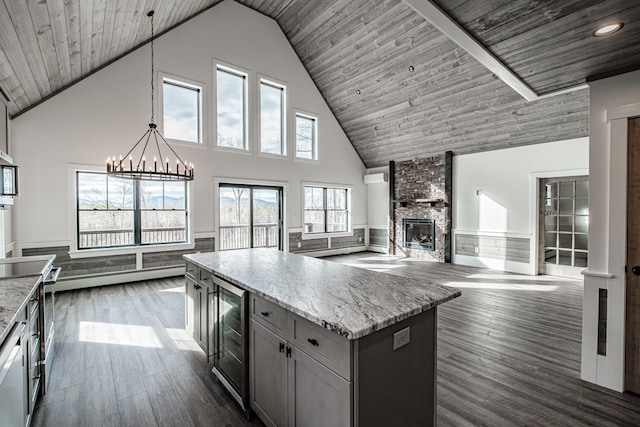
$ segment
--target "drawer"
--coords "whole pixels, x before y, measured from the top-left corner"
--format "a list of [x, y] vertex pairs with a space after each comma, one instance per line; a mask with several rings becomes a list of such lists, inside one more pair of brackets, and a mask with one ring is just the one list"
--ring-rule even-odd
[[351, 363], [352, 341], [345, 338], [299, 316], [291, 313], [291, 323], [292, 344], [299, 349], [303, 351], [319, 362], [349, 381], [351, 380]]
[[273, 303], [251, 293], [250, 313], [252, 317], [271, 331], [283, 337], [287, 320], [287, 310]]

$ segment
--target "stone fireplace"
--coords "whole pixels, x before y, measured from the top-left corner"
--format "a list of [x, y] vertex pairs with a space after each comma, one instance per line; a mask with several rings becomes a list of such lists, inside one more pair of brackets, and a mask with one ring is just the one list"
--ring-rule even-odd
[[451, 218], [452, 182], [452, 152], [447, 152], [442, 155], [401, 162], [390, 162], [389, 169], [390, 183], [390, 253], [401, 254], [411, 257], [442, 262], [451, 262]]

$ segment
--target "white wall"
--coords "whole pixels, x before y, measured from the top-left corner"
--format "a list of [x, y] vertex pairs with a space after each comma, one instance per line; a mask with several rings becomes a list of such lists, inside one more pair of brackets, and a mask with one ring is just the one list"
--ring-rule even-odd
[[535, 274], [537, 262], [535, 257], [537, 228], [536, 180], [543, 177], [577, 175], [586, 174], [588, 169], [589, 147], [589, 138], [575, 139], [457, 156], [453, 156], [453, 228], [454, 238], [459, 233], [479, 235], [528, 238], [531, 242], [531, 263], [495, 263], [488, 259], [484, 260], [470, 259], [475, 257], [453, 256], [453, 263], [479, 266], [478, 261], [489, 267], [531, 274]]
[[[205, 84], [205, 147], [176, 143], [174, 147], [183, 159], [195, 163], [196, 178], [192, 185], [195, 207], [191, 219], [196, 236], [214, 234], [214, 177], [288, 183], [287, 219], [289, 228], [301, 228], [301, 181], [352, 185], [352, 223], [356, 226], [366, 224], [366, 190], [362, 178], [365, 168], [284, 35], [275, 21], [237, 3], [227, 0], [156, 40], [156, 70]], [[94, 165], [103, 169], [106, 157], [126, 153], [147, 129], [150, 113], [150, 47], [145, 46], [15, 119], [12, 124], [12, 152], [21, 169], [21, 194], [14, 206], [14, 238], [18, 247], [70, 244], [76, 233], [68, 219], [75, 214], [71, 203], [74, 189], [69, 183], [69, 172], [76, 165]], [[319, 126], [319, 162], [306, 162], [285, 158], [273, 158], [214, 149], [215, 122], [213, 76], [214, 58], [249, 71], [251, 115], [258, 116], [256, 89], [259, 75], [287, 83], [289, 121], [294, 108], [317, 114]], [[250, 128], [250, 143], [255, 144], [258, 136], [255, 125]]]
[[[589, 204], [590, 216], [588, 269], [585, 273], [585, 289], [583, 307], [582, 366], [581, 375], [583, 379], [619, 391], [624, 391], [624, 340], [626, 231], [627, 118], [640, 115], [640, 72], [633, 72], [590, 83], [590, 181]], [[597, 355], [598, 289], [608, 289], [607, 316], [607, 335], [606, 356]]]
[[[388, 228], [389, 224], [389, 181], [386, 182], [367, 184], [367, 223], [370, 228]], [[386, 173], [388, 178], [389, 167], [367, 168], [367, 174]]]

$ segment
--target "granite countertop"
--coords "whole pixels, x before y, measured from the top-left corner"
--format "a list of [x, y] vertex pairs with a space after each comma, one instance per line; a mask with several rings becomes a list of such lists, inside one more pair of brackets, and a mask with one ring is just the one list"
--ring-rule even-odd
[[415, 279], [404, 278], [380, 272], [376, 272], [320, 259], [288, 253], [272, 249], [246, 249], [242, 250], [190, 254], [183, 257], [188, 260], [226, 280], [281, 306], [348, 339], [356, 339], [420, 313], [461, 295], [460, 289], [433, 284]]
[[[25, 274], [18, 277], [10, 277], [0, 279], [0, 344], [5, 340], [17, 318], [18, 313], [25, 308], [29, 296], [37, 285], [42, 274]], [[16, 262], [43, 261], [43, 268], [54, 261], [55, 255], [49, 256], [39, 256], [1, 259], [0, 263], [5, 264]]]
[[40, 275], [34, 275], [15, 278], [0, 279], [0, 343], [2, 343], [10, 331], [11, 327], [15, 322], [17, 314], [24, 308], [30, 294], [38, 283]]

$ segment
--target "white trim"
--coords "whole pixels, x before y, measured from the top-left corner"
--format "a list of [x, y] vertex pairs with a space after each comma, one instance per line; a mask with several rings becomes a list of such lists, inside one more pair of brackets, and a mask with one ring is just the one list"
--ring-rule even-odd
[[283, 220], [282, 227], [283, 234], [282, 239], [282, 250], [287, 252], [289, 248], [288, 243], [288, 234], [286, 234], [288, 219], [286, 214], [287, 210], [287, 202], [289, 187], [289, 182], [285, 181], [271, 181], [256, 179], [237, 178], [227, 177], [217, 177], [212, 177], [213, 183], [213, 199], [214, 204], [213, 208], [215, 236], [216, 235], [214, 243], [214, 250], [219, 252], [219, 246], [220, 242], [218, 237], [219, 235], [219, 186], [221, 183], [226, 184], [233, 184], [250, 185], [263, 186], [282, 187], [282, 210], [283, 208], [282, 216]]
[[485, 67], [528, 101], [532, 101], [578, 90], [587, 89], [588, 85], [584, 84], [575, 86], [557, 91], [539, 95], [532, 89], [520, 78], [487, 49], [461, 27], [456, 21], [451, 18], [436, 5], [432, 1], [418, 0], [402, 0], [411, 8], [428, 21], [436, 28], [447, 36], [451, 40], [462, 48]]
[[[298, 108], [292, 108], [293, 115], [292, 150], [292, 154], [293, 160], [298, 161], [315, 163], [319, 163], [319, 119], [318, 114], [308, 112]], [[297, 155], [297, 122], [298, 116], [314, 121], [314, 141], [312, 149], [312, 158], [310, 159], [299, 157]]]
[[[589, 176], [589, 168], [574, 169], [543, 171], [537, 171], [529, 173], [529, 226], [532, 231], [532, 235], [530, 243], [531, 262], [533, 269], [531, 274], [537, 275], [539, 272], [539, 231], [539, 214], [540, 204], [539, 206], [540, 197], [539, 180], [546, 178], [555, 178], [579, 176]], [[588, 140], [588, 138], [577, 138], [572, 140]]]
[[633, 117], [640, 116], [640, 103], [636, 103], [632, 104], [624, 105], [609, 109], [606, 113], [608, 122], [618, 119], [627, 119]]
[[[194, 148], [202, 148], [206, 149], [208, 146], [207, 142], [209, 138], [208, 126], [206, 125], [211, 121], [204, 118], [210, 117], [207, 95], [208, 91], [205, 83], [182, 77], [174, 74], [158, 71], [157, 74], [158, 100], [156, 115], [158, 118], [156, 121], [161, 134], [169, 143]], [[199, 90], [199, 116], [198, 121], [199, 125], [200, 141], [196, 142], [170, 138], [165, 135], [164, 122], [164, 81], [166, 80], [178, 86]]]
[[[251, 87], [253, 86], [249, 81], [252, 75], [251, 70], [241, 67], [213, 58], [212, 61], [213, 67], [212, 76], [212, 86], [211, 90], [212, 96], [212, 106], [211, 111], [214, 113], [211, 115], [213, 119], [211, 125], [211, 145], [214, 149], [241, 153], [252, 154], [252, 148], [251, 139], [254, 131], [250, 129], [251, 117], [250, 106], [253, 100], [252, 91]], [[245, 118], [244, 129], [245, 135], [244, 148], [227, 147], [218, 145], [217, 136], [217, 119], [218, 115], [217, 102], [217, 73], [218, 69], [228, 73], [244, 77], [245, 88], [244, 110]]]
[[[193, 195], [195, 192], [195, 180], [187, 184], [186, 198], [187, 214], [187, 231], [186, 242], [162, 244], [158, 245], [137, 245], [118, 247], [84, 249], [80, 250], [77, 246], [77, 209], [76, 198], [77, 192], [76, 183], [77, 185], [76, 176], [77, 172], [96, 172], [106, 174], [106, 166], [87, 165], [71, 163], [67, 163], [67, 205], [69, 214], [67, 216], [68, 223], [67, 227], [69, 239], [63, 244], [69, 246], [69, 256], [72, 258], [84, 258], [120, 254], [139, 254], [147, 252], [165, 252], [167, 247], [180, 248], [167, 250], [180, 250], [193, 249], [194, 245], [194, 235], [192, 218], [194, 209]], [[42, 247], [40, 246], [32, 246], [35, 242], [30, 242], [28, 247]]]
[[[256, 134], [256, 155], [265, 157], [291, 159], [291, 149], [288, 142], [289, 137], [292, 133], [288, 128], [290, 124], [289, 116], [288, 83], [277, 79], [272, 78], [260, 73], [256, 73], [256, 114], [255, 118]], [[282, 91], [282, 100], [283, 104], [281, 109], [282, 115], [282, 120], [281, 125], [283, 134], [281, 137], [281, 154], [263, 152], [261, 143], [262, 139], [261, 128], [261, 90], [262, 84], [275, 88], [280, 88]]]
[[131, 271], [103, 274], [82, 276], [78, 276], [71, 278], [62, 278], [57, 281], [54, 287], [56, 291], [62, 291], [87, 288], [108, 285], [133, 282], [144, 280], [172, 277], [180, 275], [184, 275], [185, 267], [170, 267], [172, 268], [152, 269], [137, 271]]
[[150, 253], [174, 251], [194, 249], [195, 245], [194, 243], [177, 243], [175, 244], [167, 244], [143, 246], [125, 246], [121, 247], [99, 248], [86, 249], [69, 251], [69, 256], [71, 259], [80, 258], [91, 258], [116, 255], [132, 254], [141, 255], [146, 253]]
[[[351, 202], [352, 196], [352, 185], [321, 183], [315, 182], [301, 181], [300, 186], [300, 196], [301, 203], [300, 207], [301, 211], [301, 222], [304, 223], [305, 203], [305, 195], [304, 193], [305, 187], [309, 187], [339, 189], [343, 189], [347, 190], [347, 196], [348, 228], [345, 232], [320, 233], [306, 234], [304, 230], [304, 224], [301, 228], [301, 240], [308, 240], [316, 238], [345, 237], [353, 235], [353, 231], [355, 227], [352, 223], [352, 206]], [[331, 239], [328, 240], [329, 248], [331, 244]]]
[[583, 276], [599, 278], [607, 279], [611, 279], [615, 277], [613, 274], [606, 272], [607, 273], [603, 272], [589, 271], [588, 269], [584, 269], [580, 272]]

